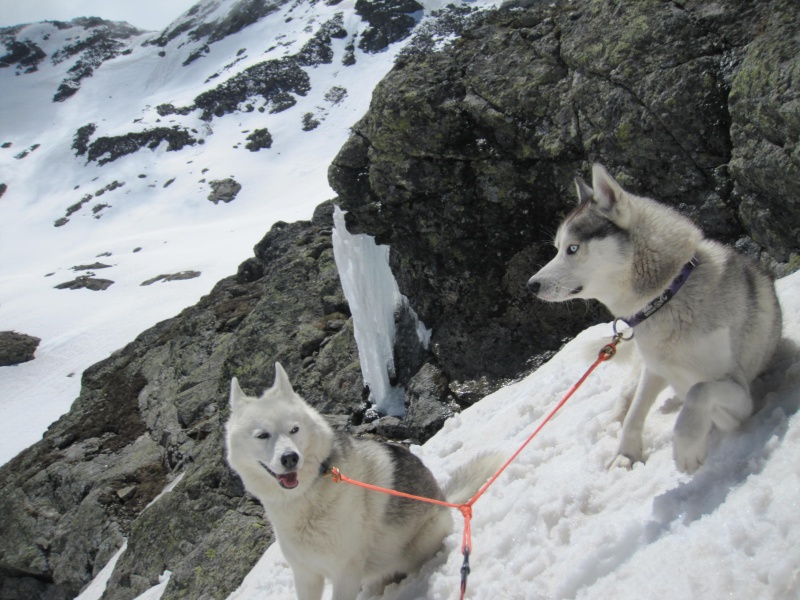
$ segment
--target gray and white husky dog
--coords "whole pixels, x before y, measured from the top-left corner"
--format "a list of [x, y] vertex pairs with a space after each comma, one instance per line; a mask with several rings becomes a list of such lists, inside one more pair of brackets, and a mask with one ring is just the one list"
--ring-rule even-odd
[[618, 453], [612, 464], [628, 467], [644, 458], [642, 436], [645, 418], [659, 392], [668, 384], [684, 402], [674, 428], [673, 455], [679, 471], [694, 472], [706, 460], [709, 434], [714, 426], [724, 431], [733, 429], [752, 413], [751, 382], [768, 364], [781, 337], [782, 317], [772, 278], [755, 263], [727, 247], [706, 239], [693, 222], [661, 203], [626, 192], [600, 165], [593, 165], [592, 188], [576, 177], [579, 204], [558, 227], [555, 242], [557, 256], [528, 280], [529, 288], [543, 301], [563, 301], [575, 298], [595, 298], [608, 307], [621, 327], [631, 326], [644, 365], [633, 400], [623, 400], [620, 412], [624, 415]]
[[246, 489], [261, 501], [282, 550], [293, 571], [297, 596], [301, 600], [320, 600], [326, 578], [333, 583], [333, 600], [355, 600], [363, 586], [375, 593], [395, 577], [417, 570], [440, 550], [453, 525], [451, 509], [379, 493], [343, 483], [336, 484], [326, 475], [334, 466], [351, 479], [420, 496], [461, 503], [469, 499], [501, 464], [499, 455], [484, 454], [455, 472], [443, 492], [432, 474], [417, 457], [403, 447], [350, 436], [333, 430], [326, 420], [295, 393], [284, 369], [276, 363], [275, 384], [260, 397], [248, 397], [233, 378], [230, 393], [231, 414], [226, 426], [227, 460], [243, 481]]

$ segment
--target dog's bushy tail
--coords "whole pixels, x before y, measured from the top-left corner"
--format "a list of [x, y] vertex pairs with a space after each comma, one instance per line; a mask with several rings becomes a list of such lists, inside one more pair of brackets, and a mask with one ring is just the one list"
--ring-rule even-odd
[[448, 502], [462, 504], [471, 498], [480, 488], [503, 464], [507, 457], [498, 452], [496, 453], [484, 453], [477, 456], [458, 468], [444, 487], [443, 492]]

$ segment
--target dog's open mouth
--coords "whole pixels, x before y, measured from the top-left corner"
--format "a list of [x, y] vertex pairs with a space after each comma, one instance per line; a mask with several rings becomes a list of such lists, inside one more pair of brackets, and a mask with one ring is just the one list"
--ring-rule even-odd
[[260, 461], [259, 462], [264, 469], [278, 481], [279, 485], [285, 489], [293, 489], [299, 484], [298, 475], [296, 471], [280, 474], [278, 474], [271, 470], [267, 465]]

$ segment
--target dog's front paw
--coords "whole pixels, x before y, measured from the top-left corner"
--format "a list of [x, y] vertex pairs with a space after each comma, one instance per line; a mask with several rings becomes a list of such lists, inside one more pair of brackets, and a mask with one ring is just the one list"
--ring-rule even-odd
[[641, 433], [632, 433], [623, 429], [616, 456], [608, 463], [607, 468], [621, 467], [628, 470], [632, 469], [634, 464], [638, 462], [644, 463], [643, 454], [643, 447]]
[[627, 470], [631, 470], [635, 461], [629, 457], [625, 455], [621, 454], [617, 454], [607, 465], [607, 469], [622, 468]]

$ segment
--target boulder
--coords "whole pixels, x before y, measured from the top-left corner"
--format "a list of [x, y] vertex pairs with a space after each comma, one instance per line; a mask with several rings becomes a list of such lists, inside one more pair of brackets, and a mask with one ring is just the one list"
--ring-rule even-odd
[[432, 329], [431, 349], [453, 389], [467, 401], [527, 372], [578, 331], [610, 316], [594, 301], [566, 307], [535, 301], [526, 289], [526, 280], [553, 255], [550, 244], [560, 218], [575, 204], [574, 176], [587, 176], [594, 161], [602, 162], [629, 190], [668, 202], [700, 224], [709, 236], [727, 243], [757, 241], [761, 260], [778, 274], [794, 267], [779, 264], [798, 256], [797, 186], [796, 79], [798, 26], [792, 1], [758, 3], [654, 2], [508, 2], [501, 9], [472, 16], [460, 39], [435, 51], [426, 43], [405, 54], [375, 90], [368, 113], [358, 123], [328, 172], [352, 233], [366, 232], [392, 248], [390, 262], [401, 290], [426, 326]]
[[220, 202], [228, 203], [232, 201], [240, 191], [242, 186], [232, 178], [211, 181], [209, 184], [211, 186], [212, 190], [207, 199], [217, 205]]
[[55, 286], [55, 289], [67, 289], [71, 290], [86, 289], [94, 291], [103, 291], [109, 288], [114, 282], [111, 280], [93, 277], [86, 275], [77, 277], [73, 280], [62, 283]]
[[40, 338], [12, 331], [4, 331], [0, 333], [0, 366], [10, 366], [15, 365], [33, 360], [35, 351], [41, 341]]

